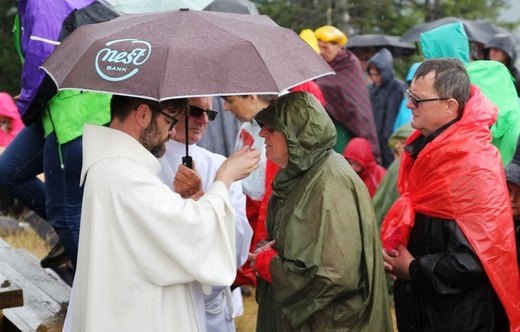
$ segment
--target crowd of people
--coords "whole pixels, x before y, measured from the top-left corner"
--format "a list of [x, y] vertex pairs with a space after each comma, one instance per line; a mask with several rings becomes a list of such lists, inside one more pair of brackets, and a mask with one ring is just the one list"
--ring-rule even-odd
[[[75, 275], [63, 331], [235, 331], [236, 302], [245, 286], [256, 288], [257, 331], [393, 331], [391, 304], [393, 300], [398, 331], [520, 331], [520, 115], [515, 46], [509, 35], [498, 34], [484, 46], [485, 60], [472, 59], [462, 23], [449, 24], [420, 35], [424, 61], [413, 65], [405, 82], [395, 76], [392, 53], [383, 47], [365, 60], [365, 70], [354, 53], [345, 48], [347, 36], [333, 25], [302, 31], [301, 35], [337, 73], [299, 85], [280, 95], [257, 94], [180, 98], [160, 102], [135, 97], [78, 91], [60, 91], [38, 66], [75, 27], [69, 22], [96, 23], [117, 17], [108, 7], [102, 16], [89, 15], [89, 8], [101, 4], [92, 0], [66, 0], [58, 11], [48, 3], [18, 0], [19, 48], [24, 60], [22, 86], [18, 96], [0, 92], [0, 194], [17, 200], [51, 224], [60, 240], [40, 263], [45, 268], [68, 264]], [[191, 168], [182, 161], [187, 152], [194, 160]]]

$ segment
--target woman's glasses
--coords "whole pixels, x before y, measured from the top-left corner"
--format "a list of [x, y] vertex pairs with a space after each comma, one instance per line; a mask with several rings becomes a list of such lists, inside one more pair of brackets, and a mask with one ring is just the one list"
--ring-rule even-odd
[[203, 113], [206, 113], [209, 121], [213, 121], [216, 117], [218, 113], [217, 111], [211, 110], [205, 110], [197, 106], [192, 105], [190, 106], [189, 115], [196, 118], [201, 117]]

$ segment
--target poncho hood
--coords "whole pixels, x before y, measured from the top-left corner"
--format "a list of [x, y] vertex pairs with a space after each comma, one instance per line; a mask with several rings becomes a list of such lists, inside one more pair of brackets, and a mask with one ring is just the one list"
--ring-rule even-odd
[[518, 97], [512, 76], [507, 68], [502, 63], [495, 61], [482, 60], [470, 62], [466, 67], [471, 83], [477, 85], [485, 96], [491, 100], [498, 108], [498, 117], [496, 123], [491, 126], [492, 139], [492, 143], [500, 150], [502, 159], [504, 165], [510, 161], [516, 149], [516, 142], [520, 132], [520, 107], [518, 101]]
[[0, 129], [0, 146], [4, 147], [8, 145], [12, 141], [16, 135], [24, 126], [22, 121], [19, 115], [18, 110], [16, 106], [12, 97], [8, 93], [2, 92], [0, 94], [0, 115], [11, 119], [12, 121], [11, 126], [11, 130], [8, 132], [3, 131], [5, 130]]
[[348, 144], [344, 151], [343, 156], [347, 159], [353, 160], [359, 164], [363, 167], [362, 173], [368, 173], [372, 172], [377, 165], [375, 158], [371, 150], [370, 142], [364, 139], [360, 138], [353, 138]]
[[425, 59], [442, 58], [457, 58], [465, 64], [469, 64], [469, 57], [470, 51], [468, 38], [461, 22], [458, 22], [438, 27], [422, 34], [420, 38], [421, 48]]
[[272, 102], [270, 106], [262, 110], [255, 116], [255, 120], [260, 123], [283, 133], [287, 142], [289, 157], [289, 161], [286, 168], [279, 171], [273, 183], [273, 188], [278, 195], [290, 191], [292, 187], [291, 183], [298, 177], [301, 172], [309, 169], [317, 162], [328, 155], [336, 142], [336, 131], [334, 125], [326, 111], [315, 97], [306, 92], [293, 92], [282, 96]]
[[[392, 54], [386, 48], [382, 48], [370, 58], [367, 65], [369, 66], [371, 64], [375, 65], [378, 70], [382, 76], [383, 86], [387, 84], [394, 78], [393, 59]], [[368, 73], [368, 68], [367, 71]]]
[[517, 58], [517, 54], [515, 46], [516, 44], [512, 36], [505, 33], [498, 33], [490, 40], [485, 44], [484, 49], [484, 53], [485, 59], [489, 59], [489, 52], [491, 48], [495, 48], [501, 50], [507, 54], [509, 58], [508, 65], [514, 66]]

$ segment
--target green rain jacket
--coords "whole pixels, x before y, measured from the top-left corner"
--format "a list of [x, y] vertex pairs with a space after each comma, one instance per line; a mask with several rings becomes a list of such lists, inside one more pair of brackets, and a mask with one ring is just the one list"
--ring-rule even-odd
[[504, 167], [508, 164], [513, 158], [517, 145], [517, 141], [520, 134], [520, 109], [517, 92], [510, 71], [501, 63], [496, 61], [483, 60], [479, 61], [475, 61], [466, 66], [471, 82], [481, 88], [482, 93], [492, 101], [499, 109], [497, 121], [491, 127], [492, 139], [491, 143], [499, 149]]
[[498, 117], [496, 122], [491, 126], [492, 144], [498, 148], [501, 154], [503, 166], [511, 161], [515, 151], [520, 131], [520, 110], [519, 101], [511, 74], [504, 65], [496, 61], [484, 60], [469, 62], [469, 43], [461, 22], [457, 22], [439, 27], [428, 32], [421, 34], [421, 48], [426, 59], [439, 58], [457, 58], [465, 64], [471, 83], [479, 87], [485, 96], [493, 102], [498, 108]]
[[65, 90], [57, 93], [48, 103], [42, 115], [42, 122], [46, 136], [55, 131], [59, 144], [64, 144], [75, 139], [83, 134], [83, 127], [85, 123], [100, 125], [104, 125], [110, 122], [110, 103], [111, 95], [102, 93], [87, 92], [71, 90]]
[[279, 171], [273, 182], [273, 193], [269, 202], [266, 223], [269, 240], [276, 240], [274, 248], [279, 254], [269, 263], [273, 284], [259, 278], [257, 297], [259, 305], [257, 331], [392, 331], [392, 324], [379, 238], [369, 194], [363, 183], [342, 156], [332, 150], [336, 140], [336, 132], [333, 124], [326, 112], [315, 98], [304, 92], [295, 92], [280, 97], [254, 117], [257, 121], [283, 133], [287, 142], [289, 159], [287, 167]]

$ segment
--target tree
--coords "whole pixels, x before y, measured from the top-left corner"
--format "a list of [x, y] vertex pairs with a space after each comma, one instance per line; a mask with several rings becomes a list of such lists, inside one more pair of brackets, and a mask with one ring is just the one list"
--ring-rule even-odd
[[[499, 11], [509, 8], [509, 0], [473, 0], [469, 1], [445, 0], [308, 0], [256, 0], [255, 2], [261, 14], [266, 14], [281, 26], [292, 29], [297, 33], [306, 28], [315, 29], [324, 25], [333, 25], [344, 31], [347, 36], [362, 34], [379, 33], [389, 35], [401, 36], [413, 26], [444, 17], [451, 16], [473, 20], [480, 20], [499, 25], [511, 31], [520, 24], [520, 20], [513, 23], [498, 22]], [[422, 60], [416, 55], [395, 63], [395, 69], [398, 77], [404, 78], [411, 63]]]
[[17, 12], [15, 2], [13, 1], [0, 1], [0, 45], [3, 45], [0, 49], [0, 91], [9, 93], [14, 96], [20, 92], [21, 81], [21, 62], [16, 52], [14, 45], [14, 40], [12, 31], [13, 27], [13, 22]]
[[520, 22], [506, 23], [498, 21], [500, 11], [509, 8], [509, 0], [471, 0], [471, 2], [452, 0], [319, 0], [256, 0], [255, 3], [261, 13], [267, 15], [280, 25], [298, 32], [305, 28], [315, 29], [323, 25], [333, 25], [344, 31], [348, 35], [375, 33], [383, 33], [389, 35], [402, 35], [412, 26], [447, 16], [452, 16], [474, 20], [481, 20], [500, 25], [507, 29], [512, 29], [518, 26]]

